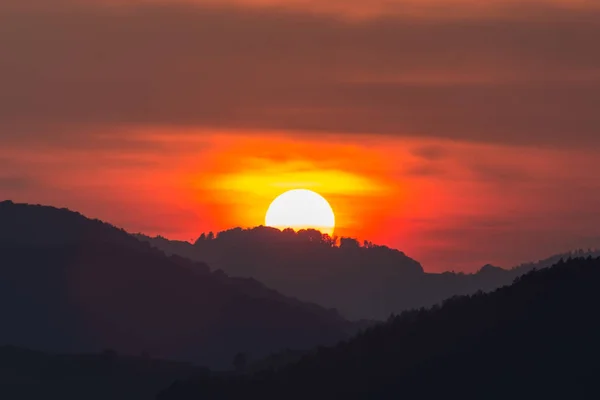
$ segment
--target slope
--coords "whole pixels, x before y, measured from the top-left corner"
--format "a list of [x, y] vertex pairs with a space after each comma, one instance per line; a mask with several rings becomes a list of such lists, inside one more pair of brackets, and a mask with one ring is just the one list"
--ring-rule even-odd
[[[152, 238], [139, 234], [135, 236], [170, 254], [175, 254], [199, 261], [207, 262], [211, 267], [221, 269], [232, 276], [253, 277], [284, 294], [339, 310], [342, 315], [350, 319], [385, 320], [391, 314], [414, 308], [431, 306], [451, 296], [471, 294], [479, 290], [490, 291], [510, 283], [517, 277], [533, 269], [548, 267], [571, 254], [560, 254], [535, 263], [524, 264], [509, 270], [487, 265], [474, 274], [448, 272], [442, 273], [425, 273], [419, 263], [397, 250], [367, 242], [363, 245], [350, 238], [343, 238], [338, 242], [315, 231], [303, 231], [296, 233], [290, 230], [282, 232], [272, 228], [259, 227], [250, 229], [232, 229], [213, 236], [202, 235], [194, 244], [181, 241], [171, 241], [161, 237]], [[600, 256], [600, 252], [580, 252], [574, 253], [579, 256], [590, 254]]]
[[363, 246], [351, 238], [341, 238], [339, 245], [327, 236], [321, 235], [318, 231], [308, 230], [296, 233], [291, 230], [282, 231], [266, 227], [257, 227], [250, 229], [234, 229], [222, 232], [212, 239], [203, 236], [193, 245], [189, 243], [169, 241], [163, 238], [149, 238], [142, 235], [136, 236], [168, 253], [182, 255], [194, 260], [207, 262], [212, 267], [222, 269], [231, 276], [253, 277], [284, 294], [339, 310], [346, 317], [352, 319], [383, 319], [388, 317], [391, 310], [397, 310], [400, 302], [412, 307], [411, 289], [423, 279], [423, 269], [419, 263], [397, 250], [370, 244]]
[[600, 277], [600, 259], [587, 258], [562, 262], [551, 268], [526, 274], [512, 285], [488, 294], [481, 293], [449, 299], [441, 306], [407, 312], [332, 348], [320, 348], [300, 361], [278, 370], [227, 378], [201, 378], [177, 383], [158, 397], [162, 400], [202, 398], [221, 399], [243, 395], [249, 398], [290, 398], [295, 399], [318, 398], [382, 399], [393, 398], [519, 398], [593, 398], [598, 394], [596, 365], [600, 352], [600, 319], [597, 313], [600, 297], [597, 287]]
[[157, 357], [191, 361], [210, 366], [227, 367], [237, 352], [247, 352], [253, 357], [261, 357], [276, 350], [286, 348], [308, 348], [315, 345], [336, 342], [355, 328], [333, 311], [283, 296], [254, 280], [230, 278], [222, 272], [211, 272], [205, 264], [191, 262], [178, 256], [167, 256], [162, 252], [105, 223], [90, 220], [79, 214], [49, 207], [23, 205], [4, 202], [0, 204], [0, 311], [3, 326], [0, 332], [0, 343], [55, 352], [97, 352], [109, 347], [125, 354], [147, 353]]

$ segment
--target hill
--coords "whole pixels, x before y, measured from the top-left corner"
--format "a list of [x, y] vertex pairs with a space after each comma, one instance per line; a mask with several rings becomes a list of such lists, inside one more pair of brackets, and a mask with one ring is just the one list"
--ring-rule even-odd
[[97, 352], [110, 348], [124, 354], [148, 353], [155, 357], [188, 361], [220, 368], [229, 366], [235, 354], [241, 351], [258, 358], [284, 348], [304, 349], [321, 344], [332, 344], [354, 331], [354, 325], [346, 321], [334, 311], [286, 297], [252, 279], [231, 278], [221, 271], [212, 272], [205, 264], [192, 262], [178, 256], [169, 256], [110, 225], [64, 209], [1, 202], [0, 207], [0, 314], [2, 318], [0, 345], [11, 345], [53, 352]]
[[479, 290], [489, 291], [510, 283], [517, 277], [534, 268], [540, 268], [551, 265], [567, 255], [559, 255], [537, 263], [525, 264], [511, 270], [507, 270], [489, 265], [474, 274], [467, 274], [447, 272], [439, 274], [425, 273], [420, 264], [400, 251], [366, 242], [362, 244], [351, 238], [343, 238], [338, 241], [312, 230], [296, 232], [290, 230], [282, 231], [264, 226], [250, 229], [237, 228], [216, 234], [202, 235], [194, 244], [178, 241], [171, 241], [161, 237], [152, 238], [142, 235], [135, 236], [170, 254], [175, 254], [197, 261], [204, 261], [214, 269], [221, 269], [232, 276], [253, 277], [284, 294], [339, 310], [342, 315], [350, 319], [385, 320], [391, 314], [414, 308], [431, 306], [451, 296], [475, 293]]
[[151, 238], [141, 235], [137, 237], [170, 254], [176, 254], [209, 264], [213, 268], [221, 269], [232, 276], [252, 277], [287, 295], [337, 309], [346, 317], [352, 319], [386, 319], [391, 309], [397, 309], [393, 303], [399, 300], [387, 295], [392, 292], [405, 299], [413, 283], [419, 281], [423, 274], [421, 265], [401, 252], [387, 247], [368, 244], [362, 247], [355, 239], [343, 238], [338, 242], [313, 230], [306, 230], [296, 233], [292, 230], [280, 231], [266, 226], [249, 229], [238, 228], [218, 233], [215, 237], [203, 235], [194, 244], [172, 241], [160, 237]]
[[600, 277], [600, 259], [587, 258], [562, 262], [551, 268], [530, 272], [516, 280], [514, 284], [487, 294], [483, 293], [449, 299], [440, 306], [406, 312], [364, 332], [353, 339], [329, 348], [320, 348], [297, 362], [279, 369], [232, 377], [213, 377], [209, 375], [175, 383], [159, 396], [160, 400], [201, 399], [226, 399], [239, 397], [269, 399], [343, 398], [354, 399], [433, 398], [591, 398], [597, 397], [597, 372], [595, 366], [600, 355], [600, 320], [596, 314], [600, 303], [600, 293], [597, 288]]

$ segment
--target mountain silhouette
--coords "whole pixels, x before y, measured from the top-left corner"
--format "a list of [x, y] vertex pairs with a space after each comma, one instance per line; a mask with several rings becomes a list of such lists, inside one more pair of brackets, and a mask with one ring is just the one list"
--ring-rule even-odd
[[219, 233], [212, 238], [210, 234], [201, 236], [194, 244], [172, 241], [159, 237], [151, 239], [142, 235], [136, 236], [169, 254], [176, 254], [195, 260], [201, 260], [214, 268], [221, 269], [232, 276], [252, 277], [287, 295], [337, 309], [346, 317], [352, 319], [379, 319], [389, 317], [390, 310], [399, 308], [389, 302], [395, 300], [386, 295], [391, 291], [404, 290], [399, 296], [405, 298], [410, 295], [411, 288], [424, 274], [420, 264], [399, 251], [383, 246], [370, 245], [362, 246], [355, 239], [341, 238], [339, 242], [315, 230], [303, 230], [296, 233], [290, 229], [282, 231], [267, 227], [257, 227], [250, 229], [237, 228]]
[[485, 266], [476, 274], [452, 273], [425, 273], [419, 263], [399, 251], [367, 242], [362, 243], [350, 238], [342, 238], [338, 241], [313, 230], [307, 230], [296, 233], [290, 229], [283, 231], [266, 227], [258, 227], [250, 229], [237, 228], [215, 234], [204, 234], [193, 244], [181, 241], [171, 241], [162, 237], [150, 238], [140, 234], [135, 236], [170, 254], [176, 254], [193, 260], [205, 262], [213, 268], [221, 269], [232, 276], [252, 277], [284, 294], [339, 310], [342, 315], [350, 319], [385, 320], [391, 314], [414, 308], [431, 306], [451, 296], [475, 293], [480, 290], [489, 291], [511, 283], [516, 277], [533, 269], [551, 265], [566, 255], [559, 255], [535, 264], [525, 264], [509, 271], [489, 265]]
[[109, 347], [123, 354], [148, 353], [152, 356], [193, 362], [214, 367], [227, 367], [239, 351], [258, 358], [283, 348], [301, 349], [336, 342], [355, 330], [355, 324], [349, 323], [334, 311], [286, 297], [252, 279], [231, 278], [221, 271], [211, 271], [205, 264], [191, 261], [175, 255], [169, 256], [113, 226], [64, 209], [1, 202], [0, 207], [0, 313], [2, 320], [0, 343], [53, 352], [98, 352]]
[[600, 354], [600, 320], [597, 315], [600, 304], [600, 260], [589, 257], [561, 261], [555, 267], [530, 272], [516, 279], [515, 283], [487, 294], [480, 292], [470, 296], [456, 296], [433, 308], [408, 311], [335, 346], [318, 348], [298, 361], [276, 369], [228, 377], [206, 375], [177, 382], [159, 396], [159, 400], [252, 398], [271, 399], [319, 399], [474, 398], [497, 399], [564, 398], [596, 398], [598, 393], [596, 364]]

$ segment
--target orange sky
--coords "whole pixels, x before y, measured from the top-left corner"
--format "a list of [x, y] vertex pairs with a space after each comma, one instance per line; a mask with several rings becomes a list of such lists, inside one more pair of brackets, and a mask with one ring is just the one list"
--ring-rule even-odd
[[[222, 230], [236, 226], [250, 227], [262, 224], [268, 205], [279, 194], [291, 188], [307, 188], [319, 192], [329, 200], [337, 216], [337, 234], [357, 237], [399, 248], [422, 262], [427, 270], [472, 270], [487, 262], [511, 263], [541, 256], [579, 244], [590, 245], [597, 231], [590, 219], [592, 208], [600, 198], [592, 167], [599, 165], [594, 155], [583, 150], [562, 151], [514, 146], [483, 145], [411, 138], [396, 139], [383, 136], [354, 136], [350, 141], [338, 135], [302, 135], [279, 132], [204, 132], [201, 136], [197, 130], [170, 128], [138, 128], [127, 131], [131, 149], [102, 146], [113, 135], [98, 133], [93, 136], [98, 144], [92, 149], [56, 149], [42, 153], [37, 149], [2, 151], [0, 159], [28, 173], [32, 181], [16, 182], [4, 192], [14, 200], [67, 206], [93, 217], [99, 217], [131, 231], [163, 235], [174, 239], [193, 240], [202, 232]], [[569, 194], [556, 190], [561, 187], [579, 193]], [[572, 211], [574, 201], [580, 208]]]
[[600, 53], [594, 51], [600, 32], [600, 11], [596, 1], [539, 0], [478, 2], [465, 0], [354, 1], [204, 0], [114, 0], [123, 7], [110, 7], [98, 0], [7, 0], [0, 5], [0, 55], [0, 105], [0, 198], [68, 207], [136, 232], [190, 241], [206, 231], [261, 224], [270, 201], [288, 188], [308, 188], [328, 198], [337, 216], [337, 233], [396, 247], [422, 262], [427, 271], [474, 270], [489, 262], [507, 267], [577, 247], [600, 246], [600, 186], [596, 178], [600, 140]]

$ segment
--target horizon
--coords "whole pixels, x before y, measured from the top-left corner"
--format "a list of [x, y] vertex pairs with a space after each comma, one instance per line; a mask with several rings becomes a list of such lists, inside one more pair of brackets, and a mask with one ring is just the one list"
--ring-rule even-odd
[[[489, 262], [477, 266], [470, 270], [465, 271], [446, 268], [440, 271], [430, 271], [419, 259], [412, 256], [399, 248], [355, 237], [347, 236], [330, 235], [316, 228], [280, 228], [275, 226], [261, 225], [245, 227], [240, 226], [227, 228], [219, 231], [210, 231], [202, 232], [194, 237], [187, 239], [175, 239], [164, 236], [160, 234], [152, 235], [142, 232], [138, 232], [130, 231], [109, 221], [66, 207], [53, 206], [45, 204], [21, 203], [8, 199], [0, 200], [0, 203], [7, 202], [16, 205], [36, 206], [53, 208], [58, 210], [65, 209], [70, 212], [78, 214], [89, 220], [97, 220], [123, 230], [128, 234], [135, 237], [139, 236], [143, 236], [150, 239], [162, 239], [171, 242], [179, 242], [194, 245], [199, 240], [203, 238], [206, 240], [215, 240], [219, 238], [220, 234], [232, 231], [240, 230], [247, 232], [262, 228], [275, 230], [282, 233], [287, 230], [293, 231], [296, 235], [301, 231], [311, 231], [319, 233], [324, 238], [328, 238], [332, 239], [332, 247], [340, 247], [341, 239], [351, 239], [356, 241], [359, 247], [364, 248], [366, 242], [371, 246], [388, 248], [394, 251], [398, 251], [422, 265], [424, 273], [434, 274], [447, 272], [456, 273], [474, 274], [480, 272], [481, 269], [487, 266], [498, 267], [508, 271], [524, 265], [534, 264], [559, 256], [568, 255], [572, 255], [582, 251], [585, 253], [597, 253], [599, 248], [595, 247], [585, 247], [574, 248], [547, 254], [541, 256], [533, 259], [521, 260], [511, 265], [500, 265]], [[214, 239], [209, 239], [211, 233]]]
[[272, 199], [291, 189], [311, 189], [326, 198], [336, 214], [336, 233], [398, 248], [422, 262], [429, 271], [471, 271], [483, 264], [509, 265], [572, 248], [600, 247], [600, 184], [595, 171], [600, 170], [600, 116], [600, 56], [592, 50], [600, 33], [600, 6], [591, 1], [537, 0], [477, 2], [473, 0], [377, 0], [372, 2], [260, 0], [58, 0], [6, 0], [0, 6], [0, 24], [8, 33], [0, 45], [0, 51], [7, 55], [0, 64], [0, 197], [22, 202], [47, 204], [79, 210], [130, 230], [186, 241], [200, 232], [261, 225]]

